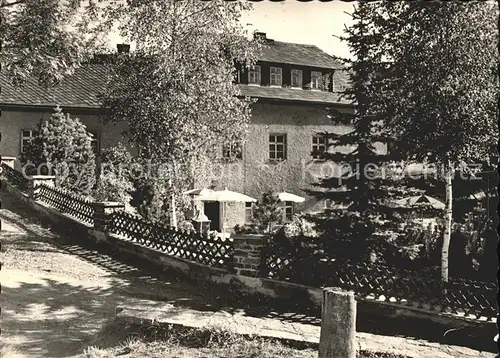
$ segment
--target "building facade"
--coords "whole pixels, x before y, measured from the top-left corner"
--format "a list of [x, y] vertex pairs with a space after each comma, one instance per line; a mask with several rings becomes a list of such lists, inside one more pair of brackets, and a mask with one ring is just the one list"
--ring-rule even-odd
[[[247, 136], [241, 148], [229, 148], [222, 144], [221, 149], [222, 164], [220, 173], [210, 180], [216, 188], [236, 191], [259, 199], [265, 191], [286, 192], [305, 197], [304, 203], [284, 203], [286, 219], [290, 219], [295, 212], [322, 209], [321, 205], [305, 193], [319, 177], [332, 174], [332, 166], [314, 157], [313, 152], [324, 150], [328, 144], [321, 133], [328, 132], [344, 133], [351, 129], [347, 126], [333, 123], [328, 115], [329, 109], [334, 108], [343, 111], [349, 111], [351, 106], [339, 97], [348, 79], [340, 62], [315, 46], [280, 42], [269, 39], [262, 33], [255, 33], [262, 39], [264, 46], [255, 66], [251, 68], [237, 64], [237, 80], [241, 95], [258, 99], [252, 106], [252, 117]], [[104, 66], [99, 64], [89, 64], [78, 69], [73, 76], [66, 78], [56, 89], [44, 90], [32, 81], [19, 88], [12, 88], [4, 77], [0, 77], [2, 87], [0, 131], [2, 135], [0, 150], [3, 156], [20, 157], [25, 145], [36, 133], [36, 127], [40, 119], [48, 119], [56, 104], [72, 116], [80, 118], [95, 138], [94, 147], [98, 157], [101, 149], [123, 141], [122, 132], [126, 129], [124, 125], [104, 125], [99, 119], [99, 106], [98, 95], [105, 84]], [[243, 203], [226, 205], [224, 217], [220, 205], [208, 203], [199, 208], [209, 213], [216, 226], [230, 230], [237, 224], [244, 224], [250, 217], [250, 208]]]

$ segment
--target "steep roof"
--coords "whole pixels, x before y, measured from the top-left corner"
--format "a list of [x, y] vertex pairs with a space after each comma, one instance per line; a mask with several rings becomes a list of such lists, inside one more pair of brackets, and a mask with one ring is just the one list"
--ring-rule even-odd
[[343, 67], [340, 61], [332, 56], [329, 55], [315, 45], [311, 45], [291, 43], [272, 40], [267, 40], [262, 48], [261, 54], [257, 58], [262, 61], [291, 64], [314, 67], [334, 69], [339, 69]]
[[[48, 89], [39, 86], [35, 79], [30, 79], [23, 85], [17, 88], [12, 86], [4, 72], [0, 73], [0, 105], [51, 106], [58, 104], [64, 107], [71, 107], [96, 109], [100, 107], [98, 96], [104, 90], [106, 82], [106, 66], [101, 63], [94, 63], [84, 65], [76, 70], [74, 74], [63, 79], [57, 87]], [[268, 40], [259, 59], [263, 61], [275, 62], [334, 69], [342, 69], [340, 62], [317, 47], [312, 45], [297, 44]], [[251, 86], [239, 84], [241, 95], [259, 98], [298, 101], [312, 103], [346, 103], [339, 99], [339, 94], [347, 83], [347, 75], [345, 71], [336, 70], [333, 76], [335, 92], [328, 92], [282, 88], [273, 88], [262, 86]]]
[[66, 107], [99, 108], [98, 95], [104, 89], [106, 78], [106, 67], [101, 64], [88, 64], [77, 69], [74, 74], [63, 79], [57, 87], [46, 89], [38, 85], [36, 79], [29, 79], [26, 83], [19, 87], [13, 87], [5, 74], [0, 75], [1, 94], [0, 95], [0, 104], [39, 106], [53, 106], [57, 104]]

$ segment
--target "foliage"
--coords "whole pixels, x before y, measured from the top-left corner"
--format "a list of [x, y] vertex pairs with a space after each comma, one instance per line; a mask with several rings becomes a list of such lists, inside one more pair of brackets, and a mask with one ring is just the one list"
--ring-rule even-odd
[[128, 210], [132, 198], [131, 193], [134, 189], [131, 171], [133, 160], [132, 156], [121, 142], [116, 146], [107, 148], [101, 151], [101, 161], [99, 177], [92, 193], [92, 195], [96, 201], [116, 201], [124, 203]]
[[498, 131], [495, 120], [498, 83], [496, 64], [498, 57], [496, 46], [498, 35], [496, 25], [498, 4], [477, 2], [466, 4], [458, 2], [432, 3], [385, 3], [380, 9], [386, 20], [381, 22], [380, 30], [386, 34], [380, 44], [391, 63], [390, 89], [385, 93], [393, 99], [391, 103], [394, 131], [400, 139], [396, 144], [397, 149], [417, 160], [441, 164], [477, 161], [496, 158], [496, 138]]
[[141, 157], [151, 159], [153, 164], [165, 166], [166, 174], [151, 186], [159, 208], [163, 208], [166, 200], [173, 214], [182, 192], [193, 186], [193, 173], [200, 177], [196, 164], [201, 161], [211, 162], [219, 156], [218, 149], [221, 143], [240, 141], [244, 136], [250, 116], [250, 100], [238, 97], [238, 88], [234, 83], [234, 60], [252, 63], [253, 45], [247, 40], [237, 22], [241, 12], [249, 6], [241, 2], [200, 2], [196, 1], [174, 2], [140, 0], [132, 2], [112, 4], [106, 9], [106, 18], [110, 24], [117, 20], [121, 23], [120, 32], [125, 39], [137, 44], [135, 51], [118, 57], [110, 72], [109, 85], [102, 98], [102, 104], [106, 111], [105, 120], [112, 122], [126, 122], [129, 129], [126, 134], [132, 143], [139, 148]]
[[289, 238], [309, 238], [316, 237], [319, 235], [314, 228], [314, 224], [305, 217], [303, 216], [295, 215], [291, 223], [286, 223], [283, 228], [285, 236]]
[[470, 164], [486, 162], [493, 163], [497, 161], [498, 130], [496, 122], [498, 83], [498, 52], [496, 46], [498, 42], [497, 21], [499, 5], [495, 2], [475, 2], [466, 4], [459, 2], [384, 2], [379, 5], [373, 21], [381, 36], [377, 44], [391, 66], [384, 84], [385, 90], [379, 93], [386, 99], [387, 108], [391, 114], [391, 131], [398, 139], [395, 149], [410, 160], [425, 161], [436, 164], [443, 169], [446, 192], [446, 216], [442, 252], [442, 280], [448, 282], [448, 254], [451, 236], [452, 216], [452, 178], [458, 168], [471, 170]]
[[463, 223], [457, 224], [457, 231], [466, 238], [465, 254], [471, 258], [474, 270], [479, 271], [481, 257], [485, 254], [484, 250], [488, 231], [490, 231], [493, 224], [490, 218], [488, 218], [485, 210], [477, 210], [467, 216]]
[[349, 254], [367, 255], [368, 241], [378, 237], [392, 225], [396, 224], [395, 219], [392, 215], [393, 210], [387, 206], [389, 200], [404, 192], [400, 182], [396, 187], [391, 176], [383, 173], [380, 169], [386, 167], [394, 160], [393, 156], [385, 151], [380, 145], [392, 141], [387, 120], [389, 116], [386, 109], [386, 99], [381, 95], [385, 89], [383, 80], [388, 67], [382, 61], [382, 54], [377, 45], [382, 35], [378, 33], [370, 21], [378, 4], [358, 3], [352, 16], [355, 21], [353, 25], [346, 29], [346, 37], [341, 38], [348, 44], [355, 58], [344, 60], [349, 77], [349, 84], [341, 95], [351, 102], [354, 110], [348, 113], [332, 109], [330, 115], [334, 120], [351, 126], [352, 130], [346, 134], [324, 133], [329, 142], [329, 150], [322, 154], [322, 158], [348, 168], [315, 184], [317, 189], [310, 193], [321, 199], [326, 199], [334, 203], [334, 207], [325, 210], [316, 220], [318, 228], [322, 233], [326, 244], [332, 250], [337, 250], [339, 240], [352, 243], [348, 246]]
[[255, 205], [253, 212], [253, 220], [252, 224], [262, 233], [271, 233], [275, 231], [279, 226], [283, 224], [283, 209], [280, 201], [277, 195], [269, 191], [263, 194], [260, 201]]
[[192, 222], [185, 220], [187, 221], [182, 221], [179, 226], [180, 229], [188, 233], [196, 231], [194, 226]]
[[434, 227], [430, 224], [425, 227], [420, 223], [416, 221], [408, 221], [402, 232], [398, 233], [392, 242], [397, 247], [400, 254], [401, 258], [407, 259], [414, 262], [415, 267], [418, 262], [418, 267], [435, 266], [439, 264], [439, 253], [442, 242], [442, 236], [444, 228], [442, 223], [437, 223]]
[[29, 145], [23, 158], [23, 162], [28, 164], [35, 173], [42, 174], [56, 174], [56, 185], [80, 194], [89, 194], [95, 183], [96, 179], [95, 155], [91, 146], [91, 134], [87, 132], [86, 127], [78, 118], [73, 118], [63, 113], [61, 108], [57, 106], [48, 121], [40, 121], [38, 128], [38, 137]]
[[137, 211], [140, 215], [149, 220], [155, 219], [159, 220], [163, 219], [159, 216], [155, 217], [151, 215], [151, 210], [147, 210], [151, 205], [153, 199], [154, 193], [151, 181], [141, 180], [135, 180], [134, 183], [134, 190], [131, 195], [132, 195], [131, 204]]
[[96, 37], [91, 35], [91, 29], [90, 18], [94, 22], [98, 20], [96, 2], [92, 0], [85, 2], [74, 0], [65, 1], [51, 0], [0, 0], [0, 36], [2, 40], [2, 49], [0, 60], [2, 67], [7, 73], [13, 84], [20, 85], [32, 76], [43, 86], [47, 87], [56, 84], [65, 76], [70, 74], [98, 48], [101, 41]]
[[237, 224], [234, 228], [234, 232], [237, 234], [262, 234], [262, 232], [259, 228], [259, 227], [255, 225], [251, 225], [245, 224], [247, 225], [241, 225]]

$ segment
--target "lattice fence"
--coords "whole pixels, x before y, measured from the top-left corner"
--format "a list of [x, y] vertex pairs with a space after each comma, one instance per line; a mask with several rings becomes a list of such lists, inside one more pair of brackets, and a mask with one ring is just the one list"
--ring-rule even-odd
[[2, 162], [1, 167], [1, 171], [3, 176], [14, 186], [23, 192], [26, 192], [28, 188], [29, 182], [29, 181], [21, 172], [14, 169]]
[[273, 279], [289, 281], [310, 286], [323, 287], [334, 286], [352, 290], [360, 297], [386, 300], [399, 304], [412, 306], [463, 315], [472, 315], [477, 318], [484, 317], [490, 319], [496, 317], [497, 312], [496, 295], [496, 285], [492, 283], [452, 278], [446, 288], [446, 294], [442, 294], [442, 285], [440, 280], [439, 269], [431, 268], [416, 270], [408, 270], [387, 266], [364, 263], [353, 263], [346, 260], [338, 261], [327, 259], [323, 253], [319, 245], [311, 244], [297, 249], [297, 247], [281, 247], [281, 250], [274, 247], [266, 253], [266, 258], [263, 268], [262, 275]]
[[211, 266], [216, 267], [228, 268], [232, 267], [233, 257], [233, 246], [231, 241], [217, 238], [205, 238], [194, 232], [190, 233], [179, 230], [163, 225], [146, 220], [141, 217], [124, 212], [117, 212], [112, 214], [107, 226], [107, 230], [112, 233], [124, 236], [137, 243], [163, 252], [170, 255], [179, 257]]
[[78, 196], [65, 190], [44, 185], [40, 185], [38, 188], [39, 191], [35, 199], [45, 203], [59, 211], [61, 213], [67, 214], [83, 222], [93, 225], [94, 221], [93, 217], [94, 215], [94, 210], [92, 201]]

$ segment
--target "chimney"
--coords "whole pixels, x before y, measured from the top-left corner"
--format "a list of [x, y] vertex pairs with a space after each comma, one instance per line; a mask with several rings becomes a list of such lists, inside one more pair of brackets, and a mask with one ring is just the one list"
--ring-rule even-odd
[[128, 44], [117, 44], [117, 49], [118, 53], [128, 53], [130, 50], [130, 45]]
[[254, 35], [254, 39], [260, 39], [265, 40], [267, 39], [266, 34], [265, 32], [261, 32], [255, 31], [253, 35]]

